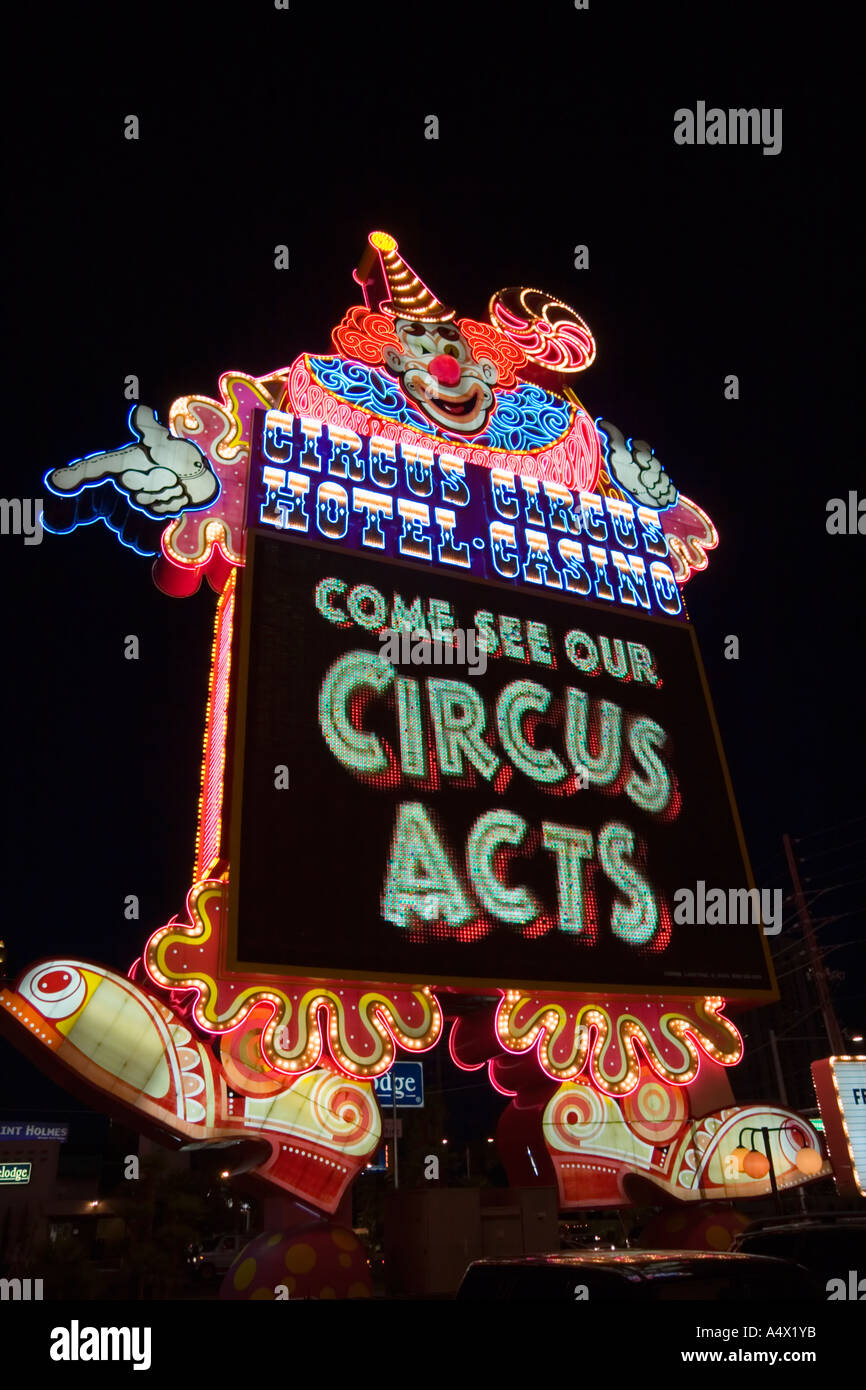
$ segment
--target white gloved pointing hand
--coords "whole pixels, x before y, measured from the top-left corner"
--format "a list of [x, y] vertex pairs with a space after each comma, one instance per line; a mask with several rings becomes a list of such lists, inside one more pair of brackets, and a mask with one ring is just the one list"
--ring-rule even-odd
[[121, 490], [127, 492], [135, 506], [156, 518], [177, 515], [186, 510], [204, 506], [215, 498], [219, 491], [219, 481], [205, 457], [193, 442], [171, 435], [166, 426], [160, 424], [151, 408], [139, 404], [131, 414], [130, 425], [140, 442], [115, 450], [93, 455], [52, 471], [47, 480], [56, 492], [71, 494], [80, 491], [82, 487], [109, 479]]

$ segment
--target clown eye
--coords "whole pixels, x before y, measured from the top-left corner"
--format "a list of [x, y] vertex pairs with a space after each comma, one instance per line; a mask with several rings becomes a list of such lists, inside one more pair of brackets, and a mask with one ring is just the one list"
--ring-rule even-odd
[[45, 1017], [51, 1019], [62, 1019], [74, 1013], [84, 1001], [86, 990], [86, 982], [77, 969], [69, 963], [58, 962], [48, 966], [35, 967], [22, 981], [19, 990], [23, 997], [36, 1006]]
[[442, 354], [450, 356], [455, 358], [459, 358], [459, 350], [456, 345], [447, 342], [442, 348]]

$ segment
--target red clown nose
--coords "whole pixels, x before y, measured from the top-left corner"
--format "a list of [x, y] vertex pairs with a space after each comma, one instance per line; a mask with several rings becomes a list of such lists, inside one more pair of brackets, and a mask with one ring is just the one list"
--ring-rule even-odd
[[457, 360], [452, 356], [446, 354], [436, 355], [429, 366], [429, 370], [443, 386], [455, 386], [460, 379], [461, 369]]

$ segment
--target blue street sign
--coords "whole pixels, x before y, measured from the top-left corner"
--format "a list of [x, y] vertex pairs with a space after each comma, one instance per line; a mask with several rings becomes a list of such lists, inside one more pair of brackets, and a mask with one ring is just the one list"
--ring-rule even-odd
[[374, 1087], [377, 1099], [384, 1108], [396, 1104], [396, 1108], [423, 1108], [424, 1102], [423, 1063], [412, 1061], [397, 1061], [385, 1075], [374, 1077]]

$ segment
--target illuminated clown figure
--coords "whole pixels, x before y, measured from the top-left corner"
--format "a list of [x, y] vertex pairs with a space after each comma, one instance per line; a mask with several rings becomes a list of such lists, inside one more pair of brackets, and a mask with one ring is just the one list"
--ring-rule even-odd
[[387, 345], [383, 354], [386, 367], [397, 377], [406, 396], [418, 406], [436, 427], [470, 436], [483, 431], [496, 404], [493, 386], [499, 381], [499, 369], [489, 357], [476, 358], [465, 337], [453, 322], [455, 311], [442, 304], [409, 268], [399, 254], [395, 239], [382, 231], [371, 234], [370, 245], [381, 253], [382, 267], [393, 298], [380, 304], [380, 311], [392, 317], [401, 351]]
[[459, 317], [415, 273], [388, 232], [373, 231], [353, 277], [363, 294], [332, 330], [333, 353], [303, 352], [289, 365], [256, 377], [240, 370], [223, 373], [219, 399], [187, 394], [173, 402], [166, 425], [143, 403], [132, 405], [128, 424], [134, 440], [48, 471], [44, 529], [62, 533], [101, 520], [131, 549], [154, 558], [154, 580], [163, 591], [178, 596], [195, 592], [203, 576], [220, 594], [230, 574], [244, 564], [246, 487], [253, 410], [274, 409], [365, 434], [375, 434], [424, 451], [447, 440], [454, 458], [490, 468], [513, 468], [582, 492], [611, 495], [657, 512], [668, 541], [676, 584], [707, 564], [706, 552], [718, 543], [715, 528], [703, 512], [677, 490], [649, 444], [627, 438], [609, 420], [593, 419], [574, 393], [573, 381], [595, 361], [596, 345], [589, 327], [574, 309], [543, 291], [522, 287], [501, 288], [489, 301], [488, 322]]

